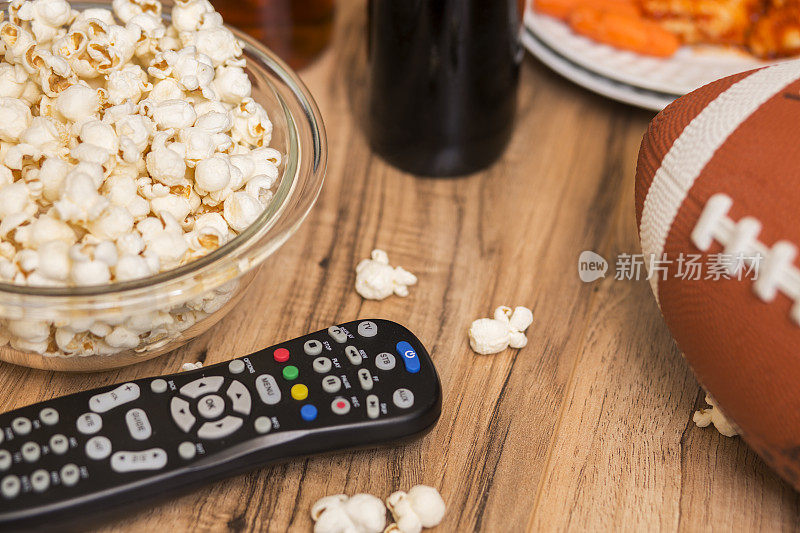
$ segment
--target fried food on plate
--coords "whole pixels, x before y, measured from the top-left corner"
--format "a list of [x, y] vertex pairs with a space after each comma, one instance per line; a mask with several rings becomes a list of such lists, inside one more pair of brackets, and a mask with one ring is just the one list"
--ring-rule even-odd
[[675, 53], [681, 44], [678, 38], [654, 22], [643, 17], [636, 0], [535, 0], [535, 8], [539, 11], [567, 22], [575, 32], [595, 40], [623, 49], [643, 54], [666, 57]]
[[765, 15], [761, 16], [755, 23], [747, 39], [746, 45], [750, 52], [759, 57], [766, 58], [786, 57], [800, 54], [800, 0], [783, 0], [771, 2]]
[[573, 31], [597, 41], [612, 45], [618, 48], [661, 57], [668, 57], [674, 54], [682, 44], [677, 37], [654, 22], [643, 18], [640, 14], [636, 14], [598, 9], [590, 7], [582, 7], [572, 12], [568, 20]]
[[763, 0], [641, 0], [641, 6], [645, 16], [660, 23], [663, 27], [681, 38], [685, 44], [698, 44], [696, 43], [743, 45], [752, 21], [762, 12]]
[[535, 6], [536, 10], [542, 13], [567, 21], [572, 13], [579, 9], [590, 8], [635, 16], [640, 15], [640, 11], [638, 6], [634, 0], [535, 0]]
[[741, 47], [757, 57], [767, 59], [800, 55], [800, 0], [534, 0], [534, 7], [537, 11], [560, 19], [568, 23], [575, 32], [600, 42], [642, 54], [665, 57], [674, 54], [681, 44], [703, 44], [726, 45]]

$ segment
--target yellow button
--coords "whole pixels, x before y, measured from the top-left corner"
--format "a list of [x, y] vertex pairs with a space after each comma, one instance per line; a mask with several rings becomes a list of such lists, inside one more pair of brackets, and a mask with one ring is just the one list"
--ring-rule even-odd
[[298, 400], [305, 400], [308, 396], [308, 389], [306, 385], [300, 384], [295, 384], [291, 389], [291, 395], [293, 399]]

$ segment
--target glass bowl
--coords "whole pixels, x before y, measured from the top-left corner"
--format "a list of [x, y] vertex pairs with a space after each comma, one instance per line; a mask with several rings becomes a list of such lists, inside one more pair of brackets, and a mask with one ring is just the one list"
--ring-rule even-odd
[[[46, 288], [0, 283], [0, 360], [33, 368], [66, 371], [99, 371], [137, 363], [173, 350], [209, 329], [239, 302], [264, 261], [294, 234], [313, 206], [322, 187], [326, 168], [327, 146], [321, 115], [307, 88], [287, 65], [262, 45], [237, 30], [231, 29], [244, 44], [244, 55], [253, 88], [252, 95], [266, 110], [273, 124], [271, 146], [284, 154], [271, 202], [255, 222], [235, 238], [208, 255], [175, 269], [142, 279], [98, 286]], [[121, 345], [115, 337], [113, 347], [105, 338], [118, 326], [129, 327], [140, 334], [138, 342], [130, 339]], [[71, 2], [73, 8], [110, 7], [110, 2]], [[169, 18], [169, 2], [163, 2], [165, 18]], [[8, 1], [0, 1], [0, 10], [5, 11]]]

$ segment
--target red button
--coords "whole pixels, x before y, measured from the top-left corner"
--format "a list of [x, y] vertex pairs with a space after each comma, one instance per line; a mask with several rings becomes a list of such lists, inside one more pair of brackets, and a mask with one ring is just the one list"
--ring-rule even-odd
[[274, 357], [275, 361], [280, 362], [285, 362], [290, 358], [290, 353], [287, 349], [283, 348], [279, 348], [274, 351]]
[[337, 402], [337, 407], [340, 408], [344, 408], [346, 404], [342, 401], [338, 401], [340, 402]]

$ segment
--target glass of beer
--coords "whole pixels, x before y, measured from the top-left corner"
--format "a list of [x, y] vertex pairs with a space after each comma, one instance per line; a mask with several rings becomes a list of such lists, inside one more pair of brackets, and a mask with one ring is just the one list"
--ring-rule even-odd
[[292, 67], [296, 69], [304, 67], [314, 60], [329, 44], [335, 8], [335, 0], [211, 0], [211, 2], [227, 23], [244, 31], [265, 44]]

